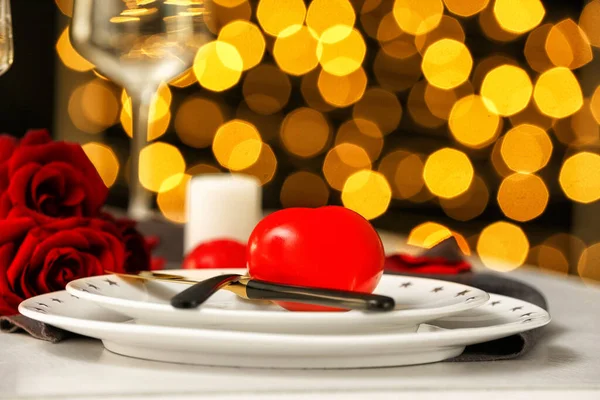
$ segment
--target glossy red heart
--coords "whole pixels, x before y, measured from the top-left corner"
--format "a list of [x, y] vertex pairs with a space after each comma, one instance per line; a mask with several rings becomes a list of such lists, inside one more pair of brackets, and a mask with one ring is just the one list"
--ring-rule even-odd
[[[253, 278], [277, 283], [371, 293], [377, 285], [383, 272], [384, 254], [382, 243], [377, 233], [369, 222], [357, 213], [343, 207], [329, 206], [314, 209], [302, 208], [290, 208], [273, 213], [262, 220], [255, 228], [250, 237], [248, 248], [248, 263], [249, 273]], [[296, 303], [279, 303], [287, 309], [294, 311], [332, 311], [328, 308]]]
[[183, 269], [227, 268], [246, 268], [246, 245], [236, 241], [227, 239], [221, 239], [206, 242], [201, 244], [192, 250], [185, 258], [183, 264]]

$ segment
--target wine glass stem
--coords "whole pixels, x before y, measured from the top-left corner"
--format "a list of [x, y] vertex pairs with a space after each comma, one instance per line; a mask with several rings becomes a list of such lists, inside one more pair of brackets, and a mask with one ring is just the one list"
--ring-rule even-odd
[[139, 220], [148, 219], [151, 215], [151, 205], [152, 197], [150, 192], [141, 185], [140, 178], [140, 155], [142, 150], [148, 143], [148, 137], [150, 114], [150, 110], [152, 98], [152, 94], [147, 95], [143, 94], [131, 95], [133, 131], [130, 153], [130, 192], [128, 213], [130, 218]]

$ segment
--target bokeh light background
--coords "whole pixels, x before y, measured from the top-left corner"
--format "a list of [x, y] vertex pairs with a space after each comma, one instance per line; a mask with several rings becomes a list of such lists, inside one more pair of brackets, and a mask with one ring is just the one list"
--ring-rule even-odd
[[[254, 175], [264, 184], [267, 208], [342, 204], [358, 212], [379, 226], [408, 234], [409, 243], [427, 248], [454, 234], [465, 253], [477, 253], [487, 267], [507, 272], [527, 263], [562, 274], [573, 273], [585, 278], [600, 280], [600, 235], [595, 222], [600, 196], [600, 84], [598, 54], [600, 43], [600, 0], [594, 0], [573, 8], [536, 0], [168, 0], [186, 12], [203, 17], [212, 37], [198, 52], [193, 68], [162, 87], [153, 104], [148, 146], [142, 151], [140, 182], [156, 195], [156, 208], [172, 223], [185, 223], [185, 189], [192, 175], [232, 171]], [[68, 28], [73, 0], [56, 0], [63, 27], [57, 36], [56, 51], [60, 62], [57, 134], [82, 143], [114, 197], [127, 191], [128, 137], [132, 132], [131, 103], [126, 93], [108, 80], [70, 46]], [[153, 17], [152, 0], [127, 0], [128, 11], [114, 18], [114, 23], [135, 23], [140, 18]]]

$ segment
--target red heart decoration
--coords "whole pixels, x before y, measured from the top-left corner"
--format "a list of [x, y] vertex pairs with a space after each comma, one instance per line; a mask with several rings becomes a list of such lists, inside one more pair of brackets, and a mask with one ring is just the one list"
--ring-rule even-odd
[[[346, 208], [333, 206], [314, 209], [302, 208], [290, 208], [273, 213], [262, 220], [255, 228], [250, 237], [248, 249], [248, 263], [249, 273], [253, 278], [276, 283], [371, 293], [377, 285], [383, 273], [384, 253], [380, 238], [370, 223], [360, 215]], [[332, 311], [333, 309], [324, 307], [295, 303], [281, 302], [280, 306], [293, 311]]]

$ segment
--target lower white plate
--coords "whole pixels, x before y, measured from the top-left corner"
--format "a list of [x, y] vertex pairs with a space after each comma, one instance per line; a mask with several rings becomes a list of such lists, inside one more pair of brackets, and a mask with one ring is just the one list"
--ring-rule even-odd
[[292, 368], [355, 368], [411, 365], [435, 362], [459, 355], [467, 345], [493, 340], [546, 325], [551, 319], [545, 310], [529, 303], [503, 296], [493, 295], [485, 305], [448, 318], [435, 321], [432, 325], [422, 325], [416, 333], [399, 333], [336, 335], [313, 335], [264, 333], [225, 331], [135, 324], [127, 317], [61, 291], [35, 297], [21, 303], [19, 310], [24, 316], [76, 333], [102, 340], [106, 348], [115, 353], [143, 359], [191, 364], [242, 367]]

